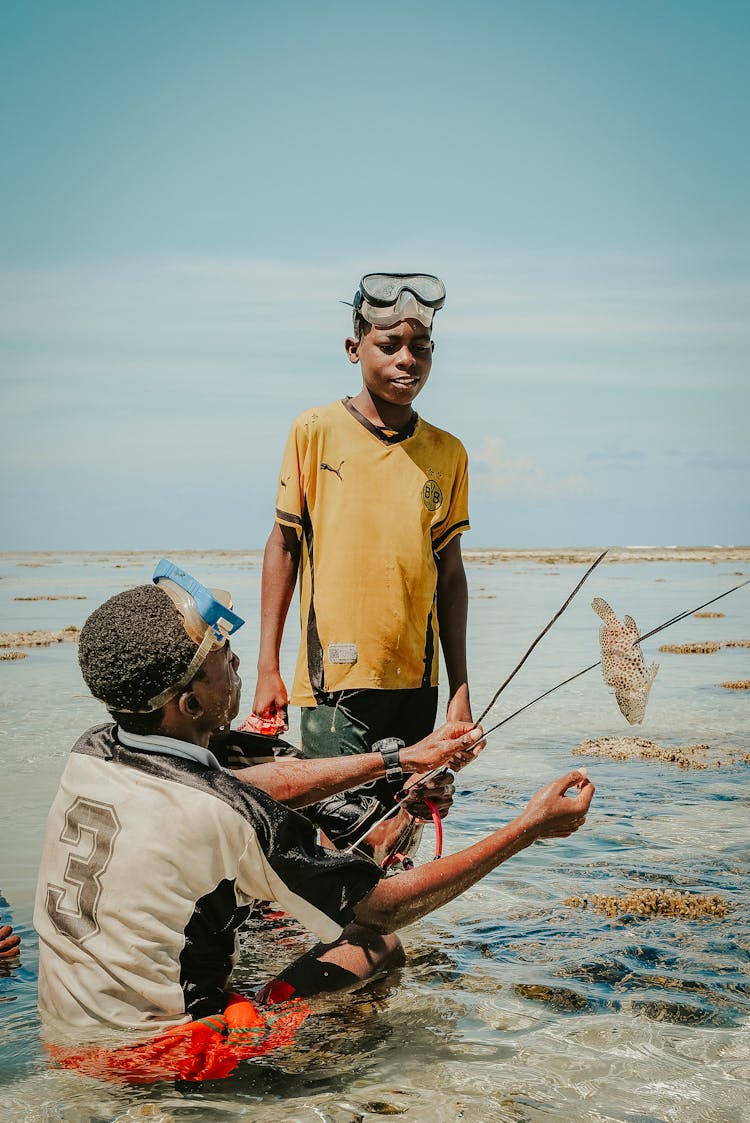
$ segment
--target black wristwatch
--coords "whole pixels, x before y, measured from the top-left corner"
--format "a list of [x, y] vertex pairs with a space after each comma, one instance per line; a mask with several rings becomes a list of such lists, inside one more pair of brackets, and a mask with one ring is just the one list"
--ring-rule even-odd
[[404, 777], [400, 759], [400, 750], [406, 746], [404, 741], [394, 737], [387, 737], [376, 742], [372, 747], [372, 751], [379, 751], [383, 758], [385, 766], [385, 778], [389, 781], [401, 781]]

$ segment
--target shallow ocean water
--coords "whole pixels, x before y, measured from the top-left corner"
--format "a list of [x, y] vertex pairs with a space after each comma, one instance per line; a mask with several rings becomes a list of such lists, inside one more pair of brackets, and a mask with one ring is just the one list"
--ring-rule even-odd
[[[542, 782], [585, 763], [598, 789], [587, 823], [574, 837], [526, 849], [462, 897], [402, 933], [409, 961], [403, 971], [356, 994], [321, 1001], [292, 1048], [241, 1066], [231, 1078], [190, 1089], [162, 1085], [136, 1091], [117, 1089], [48, 1068], [38, 1042], [35, 1004], [36, 944], [31, 924], [36, 869], [46, 815], [67, 753], [80, 732], [103, 716], [79, 679], [73, 644], [29, 649], [27, 659], [0, 663], [2, 783], [0, 841], [0, 914], [10, 913], [24, 941], [22, 965], [0, 980], [0, 1120], [65, 1121], [157, 1119], [355, 1122], [393, 1115], [416, 1121], [626, 1120], [635, 1123], [750, 1120], [750, 766], [741, 763], [716, 769], [684, 770], [663, 761], [616, 761], [571, 756], [571, 748], [589, 737], [638, 735], [671, 747], [705, 742], [718, 751], [750, 752], [750, 692], [724, 690], [720, 682], [750, 678], [749, 649], [736, 646], [705, 655], [658, 654], [658, 644], [750, 639], [750, 585], [712, 606], [723, 618], [686, 619], [643, 645], [647, 660], [661, 663], [642, 727], [628, 727], [597, 668], [543, 700], [496, 732], [481, 758], [457, 778], [457, 803], [446, 825], [446, 849], [460, 848], [509, 819]], [[603, 596], [619, 615], [632, 614], [643, 632], [750, 577], [747, 562], [604, 562], [500, 698], [490, 717], [498, 720], [598, 658], [598, 619], [589, 606], [593, 595]], [[475, 712], [479, 712], [582, 575], [587, 564], [556, 564], [510, 557], [502, 561], [468, 560], [470, 673]], [[156, 557], [141, 555], [50, 554], [0, 556], [0, 631], [78, 625], [109, 594], [148, 579]], [[723, 920], [613, 918], [564, 905], [570, 895], [622, 893], [639, 886], [721, 894], [734, 908]], [[229, 588], [248, 623], [234, 645], [243, 661], [243, 717], [253, 697], [260, 555], [172, 553], [207, 583]], [[253, 987], [311, 942], [292, 923], [271, 950], [250, 934], [236, 978], [238, 989]], [[292, 609], [282, 665], [291, 678], [297, 626]], [[85, 596], [87, 600], [17, 601], [16, 596]], [[422, 854], [429, 861], [431, 840], [426, 830]]]

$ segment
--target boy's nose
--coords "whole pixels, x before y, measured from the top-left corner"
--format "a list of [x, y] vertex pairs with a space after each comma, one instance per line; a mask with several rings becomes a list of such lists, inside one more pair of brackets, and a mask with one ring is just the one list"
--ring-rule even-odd
[[408, 347], [404, 346], [401, 350], [398, 356], [397, 365], [404, 368], [410, 368], [414, 365], [415, 361], [414, 357]]

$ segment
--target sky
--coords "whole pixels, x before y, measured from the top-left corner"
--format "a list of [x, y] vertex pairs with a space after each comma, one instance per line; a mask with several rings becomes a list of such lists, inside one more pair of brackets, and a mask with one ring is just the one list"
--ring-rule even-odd
[[323, 0], [127, 0], [0, 0], [0, 378], [1, 550], [262, 548], [272, 523], [278, 467], [289, 423], [303, 409], [358, 392], [360, 384], [344, 353], [352, 295], [363, 272], [420, 270], [441, 275], [449, 296], [435, 323], [434, 371], [415, 405], [422, 416], [462, 438], [470, 457], [471, 525], [464, 547], [749, 544], [750, 540], [750, 146], [748, 142], [750, 4], [726, 0], [468, 0], [353, 5]]

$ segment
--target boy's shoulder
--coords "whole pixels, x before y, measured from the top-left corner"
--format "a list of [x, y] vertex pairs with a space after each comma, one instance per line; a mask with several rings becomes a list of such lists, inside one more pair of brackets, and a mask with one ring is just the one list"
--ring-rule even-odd
[[296, 416], [292, 423], [292, 428], [309, 430], [332, 422], [345, 413], [340, 399], [321, 406], [310, 407]]
[[465, 454], [465, 448], [462, 441], [455, 435], [427, 421], [420, 414], [419, 421], [419, 426], [415, 432], [415, 436], [420, 436], [424, 440], [447, 447], [451, 446], [456, 450]]

